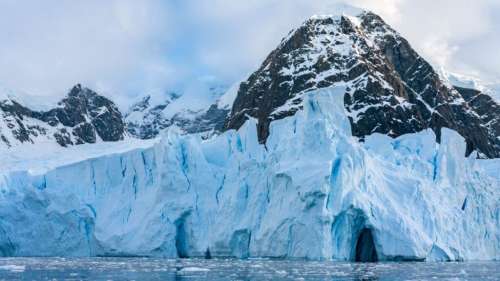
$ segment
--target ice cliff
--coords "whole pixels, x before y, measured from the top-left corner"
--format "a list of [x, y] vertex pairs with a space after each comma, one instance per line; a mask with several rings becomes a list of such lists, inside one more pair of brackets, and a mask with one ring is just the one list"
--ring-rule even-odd
[[381, 260], [500, 260], [500, 180], [498, 176], [499, 159], [483, 160], [465, 156], [465, 140], [454, 131], [443, 128], [440, 145], [431, 129], [394, 138], [379, 134], [368, 135], [364, 143], [353, 137], [344, 104], [345, 87], [333, 86], [305, 93], [303, 97], [303, 108], [294, 115], [272, 122], [266, 144], [259, 144], [255, 119], [250, 119], [237, 131], [231, 130], [205, 141], [197, 135], [179, 135], [174, 128], [168, 129], [160, 141], [144, 147], [112, 153], [47, 169], [34, 169], [44, 165], [43, 159], [30, 163], [30, 169], [4, 164], [0, 173], [0, 254], [6, 256], [117, 256], [202, 257], [271, 257], [368, 261]]

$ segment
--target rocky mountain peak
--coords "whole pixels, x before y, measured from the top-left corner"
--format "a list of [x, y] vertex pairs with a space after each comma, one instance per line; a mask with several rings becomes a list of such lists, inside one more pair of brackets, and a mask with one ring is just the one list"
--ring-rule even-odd
[[[467, 141], [469, 154], [473, 151], [478, 151], [482, 157], [500, 157], [500, 141], [497, 137], [500, 133], [500, 128], [490, 122], [486, 124], [477, 110], [466, 101], [458, 91], [440, 78], [431, 65], [415, 52], [409, 43], [374, 13], [363, 11], [354, 15], [316, 16], [310, 18], [284, 38], [277, 48], [269, 54], [259, 69], [241, 84], [229, 118], [225, 124], [225, 129], [236, 129], [242, 126], [249, 116], [258, 119], [258, 133], [260, 142], [265, 144], [269, 131], [269, 125], [272, 121], [289, 116], [302, 109], [302, 97], [304, 93], [334, 86], [346, 86], [344, 105], [350, 121], [353, 135], [363, 141], [365, 136], [375, 133], [380, 133], [395, 137], [405, 134], [418, 132], [430, 128], [434, 130], [439, 141], [441, 128], [445, 127], [458, 131]], [[500, 113], [497, 109], [489, 117], [500, 121]], [[491, 99], [488, 103], [489, 108], [496, 108]]]
[[82, 92], [82, 85], [78, 83], [74, 86], [72, 88], [68, 94], [68, 96], [76, 96]]
[[[385, 72], [390, 74], [394, 70], [388, 68], [379, 50], [359, 26], [362, 19], [349, 16], [313, 16], [298, 28], [292, 31], [266, 59], [260, 68], [250, 76], [248, 80], [241, 84], [233, 109], [232, 116], [228, 123], [227, 128], [239, 128], [244, 122], [248, 114], [259, 119], [259, 137], [263, 142], [267, 137], [269, 123], [273, 120], [282, 118], [293, 114], [301, 108], [301, 95], [306, 92], [321, 88], [329, 87], [337, 83], [353, 81], [354, 86], [370, 80], [381, 80], [381, 73]], [[396, 89], [402, 88], [401, 84], [397, 85]]]
[[54, 141], [63, 146], [87, 143], [94, 143], [98, 141], [115, 141], [122, 140], [125, 135], [124, 125], [122, 115], [114, 103], [110, 100], [77, 83], [62, 100], [58, 102], [56, 107], [46, 111], [35, 111], [14, 100], [0, 102], [0, 140], [8, 147], [23, 143], [36, 143], [40, 141]]

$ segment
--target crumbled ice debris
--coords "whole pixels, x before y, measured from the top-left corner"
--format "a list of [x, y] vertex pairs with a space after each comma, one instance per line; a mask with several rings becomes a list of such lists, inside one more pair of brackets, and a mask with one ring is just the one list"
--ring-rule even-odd
[[24, 265], [0, 265], [0, 271], [3, 270], [14, 272], [24, 272], [26, 268], [25, 267]]
[[180, 270], [182, 272], [207, 272], [211, 270], [207, 268], [195, 267], [185, 267]]

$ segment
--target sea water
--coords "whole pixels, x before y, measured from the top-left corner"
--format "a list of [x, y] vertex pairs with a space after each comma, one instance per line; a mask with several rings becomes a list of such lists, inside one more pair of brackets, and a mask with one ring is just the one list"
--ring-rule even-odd
[[144, 258], [1, 258], [0, 263], [0, 280], [135, 280], [139, 281], [160, 280], [290, 280], [374, 280], [383, 281], [396, 280], [500, 280], [500, 262], [458, 262], [436, 263], [416, 262], [394, 263], [360, 263], [316, 261], [249, 259], [251, 260], [219, 259], [181, 259], [177, 260]]

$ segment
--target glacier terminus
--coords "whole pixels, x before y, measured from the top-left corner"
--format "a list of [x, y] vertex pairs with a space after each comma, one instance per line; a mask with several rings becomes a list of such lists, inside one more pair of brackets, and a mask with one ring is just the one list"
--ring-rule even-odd
[[[484, 88], [467, 88], [436, 71], [409, 46], [408, 42], [372, 13], [360, 12], [351, 15], [315, 16], [289, 34], [249, 78], [223, 94], [215, 87], [216, 99], [208, 110], [174, 112], [168, 107], [183, 99], [172, 94], [164, 104], [153, 104], [148, 96], [127, 114], [122, 114], [112, 102], [79, 85], [54, 110], [34, 111], [12, 100], [0, 103], [0, 152], [0, 256], [114, 257], [211, 258], [269, 258], [350, 261], [445, 261], [500, 260], [500, 107]], [[105, 128], [113, 128], [111, 136]]]
[[266, 257], [351, 260], [477, 260], [499, 259], [499, 177], [489, 167], [498, 167], [498, 160], [485, 160], [465, 157], [465, 140], [452, 130], [443, 129], [441, 144], [436, 143], [434, 133], [430, 130], [394, 138], [376, 133], [360, 144], [351, 134], [343, 103], [344, 87], [333, 87], [308, 93], [304, 100], [304, 109], [293, 116], [271, 123], [269, 138], [265, 146], [258, 142], [255, 120], [250, 119], [239, 131], [229, 131], [209, 140], [201, 140], [196, 136], [179, 134], [175, 128], [166, 131], [160, 141], [130, 151], [108, 154], [72, 163], [42, 172], [18, 171], [2, 172], [1, 183], [0, 228], [1, 254], [11, 256], [102, 256], [219, 257]]

